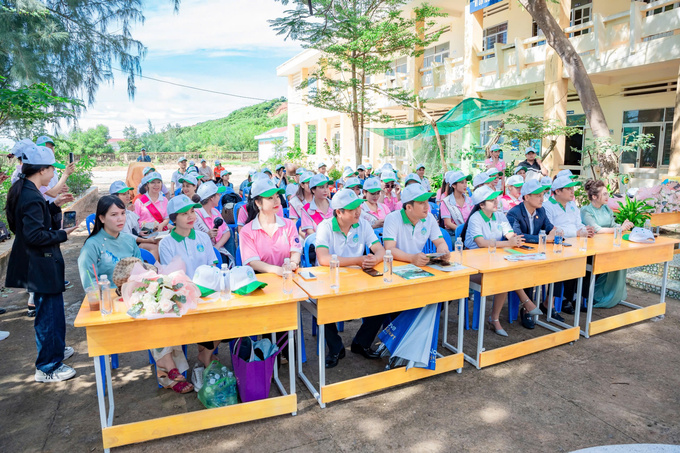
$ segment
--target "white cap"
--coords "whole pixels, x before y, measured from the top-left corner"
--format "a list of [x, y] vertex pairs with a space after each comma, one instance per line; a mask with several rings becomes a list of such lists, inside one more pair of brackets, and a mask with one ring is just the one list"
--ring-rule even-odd
[[201, 184], [201, 186], [197, 189], [197, 193], [202, 201], [207, 199], [218, 193], [223, 193], [226, 191], [226, 187], [222, 186], [218, 186], [212, 181], [208, 181]]
[[192, 281], [198, 287], [201, 292], [201, 298], [221, 290], [221, 280], [222, 278], [220, 269], [214, 266], [202, 265], [196, 268]]
[[343, 209], [352, 210], [358, 208], [365, 200], [359, 198], [353, 190], [349, 189], [342, 189], [335, 194], [331, 201], [331, 205], [332, 209]]
[[195, 164], [195, 163], [192, 159], [190, 162], [189, 160], [189, 165], [194, 166]]
[[581, 184], [577, 181], [572, 180], [569, 176], [562, 176], [556, 178], [551, 185], [551, 190], [553, 191], [564, 188], [571, 187], [575, 187]]
[[295, 195], [300, 185], [296, 184], [290, 183], [286, 186], [285, 193], [285, 197], [289, 197]]
[[343, 172], [342, 178], [347, 178], [353, 176], [357, 174], [351, 167], [346, 167]]
[[396, 180], [396, 176], [394, 172], [390, 170], [383, 170], [381, 174], [381, 178], [382, 182], [395, 182]]
[[557, 178], [564, 176], [566, 176], [572, 179], [576, 179], [579, 177], [575, 175], [574, 176], [570, 169], [564, 169], [560, 171], [559, 171], [556, 177]]
[[527, 168], [528, 167], [521, 165], [517, 165], [519, 166], [516, 166], [513, 172], [514, 175], [518, 175], [516, 174], [523, 170], [526, 172]]
[[545, 176], [540, 179], [541, 184], [542, 184], [545, 186], [551, 186], [552, 182], [551, 178], [549, 176]]
[[643, 243], [654, 243], [655, 241], [654, 235], [651, 230], [646, 229], [638, 227], [634, 227], [628, 237], [628, 240], [632, 242]]
[[381, 186], [380, 181], [379, 179], [375, 177], [370, 177], [372, 178], [369, 178], [365, 181], [363, 186], [363, 190], [372, 193], [378, 192], [381, 190]]
[[317, 167], [318, 168], [324, 167], [327, 166], [324, 162], [320, 162]]
[[252, 185], [251, 192], [252, 197], [258, 196], [266, 198], [270, 197], [276, 194], [282, 194], [285, 190], [282, 188], [278, 188], [270, 178], [266, 177], [257, 179]]
[[64, 169], [65, 165], [56, 162], [53, 151], [45, 146], [38, 146], [31, 143], [32, 147], [27, 145], [22, 147], [22, 163], [41, 166], [52, 166], [60, 169]]
[[465, 180], [469, 180], [471, 179], [470, 175], [466, 175], [461, 171], [450, 171], [445, 174], [445, 182], [451, 185], [459, 182]]
[[225, 169], [220, 172], [220, 177], [223, 177], [225, 175], [229, 175], [233, 174], [229, 171]]
[[236, 266], [230, 270], [229, 274], [230, 280], [230, 288], [232, 292], [241, 295], [246, 295], [260, 288], [266, 287], [268, 283], [260, 282], [256, 279], [255, 273], [250, 266]]
[[179, 158], [178, 158], [177, 162], [179, 163], [185, 161], [187, 161], [187, 158], [183, 156]]
[[131, 190], [133, 190], [133, 188], [127, 186], [124, 182], [119, 180], [112, 183], [109, 190], [109, 194], [114, 194], [125, 193]]
[[425, 169], [426, 166], [425, 163], [421, 162], [422, 163], [418, 163], [414, 169], [417, 171], [418, 170], [421, 168]]
[[299, 175], [303, 174], [306, 170], [303, 168], [301, 167], [297, 169], [295, 173], [298, 175]]
[[473, 178], [473, 186], [475, 187], [488, 183], [492, 182], [495, 178], [490, 176], [485, 172], [481, 172]]
[[500, 145], [496, 144], [492, 145], [490, 148], [491, 153], [492, 152], [497, 151], [501, 151], [502, 149]]
[[531, 152], [537, 153], [536, 149], [530, 146], [529, 146], [525, 148], [525, 155]]
[[522, 187], [524, 184], [524, 179], [522, 176], [518, 175], [513, 175], [506, 180], [506, 186]]
[[155, 171], [156, 171], [156, 169], [152, 167], [144, 167], [143, 172], [142, 171], [143, 176], [145, 176], [149, 173]]
[[496, 177], [500, 172], [497, 168], [493, 167], [491, 167], [486, 170], [487, 175], [488, 175], [491, 177]]
[[414, 181], [418, 183], [421, 183], [421, 180], [419, 176], [418, 175], [414, 173], [410, 173], [406, 178], [404, 183], [405, 185], [408, 184], [409, 181]]
[[475, 190], [472, 195], [472, 201], [475, 206], [484, 201], [492, 200], [498, 197], [502, 193], [499, 191], [495, 191], [488, 186], [484, 185]]
[[406, 203], [412, 201], [427, 201], [436, 194], [431, 192], [426, 192], [422, 185], [419, 183], [417, 184], [411, 184], [405, 187], [401, 192], [401, 202], [405, 204]]
[[198, 181], [196, 177], [193, 173], [189, 172], [187, 172], [177, 180], [181, 183], [186, 182], [195, 186], [199, 185], [198, 184]]
[[310, 189], [315, 187], [324, 185], [329, 183], [329, 178], [322, 174], [316, 174], [310, 179], [309, 186]]
[[201, 208], [201, 205], [193, 202], [189, 197], [183, 194], [174, 197], [168, 202], [167, 207], [167, 213], [172, 214], [188, 212], [192, 208]]
[[361, 164], [357, 167], [357, 171], [361, 170], [366, 171], [366, 167], [362, 164]]
[[305, 171], [301, 174], [300, 179], [300, 183], [310, 182], [311, 179], [314, 175], [314, 173], [307, 171]]
[[521, 194], [523, 197], [530, 194], [538, 194], [550, 189], [550, 186], [545, 186], [539, 181], [535, 179], [531, 179], [526, 181], [522, 187]]
[[43, 146], [47, 143], [50, 143], [54, 145], [54, 143], [53, 139], [48, 136], [40, 136], [36, 141], [35, 145], [36, 144], [38, 146]]
[[350, 188], [356, 186], [361, 186], [361, 180], [357, 177], [349, 177], [345, 182], [345, 186], [346, 188]]
[[142, 178], [141, 185], [144, 185], [154, 180], [158, 180], [162, 182], [162, 178], [161, 174], [155, 171], [150, 173], [149, 173]]

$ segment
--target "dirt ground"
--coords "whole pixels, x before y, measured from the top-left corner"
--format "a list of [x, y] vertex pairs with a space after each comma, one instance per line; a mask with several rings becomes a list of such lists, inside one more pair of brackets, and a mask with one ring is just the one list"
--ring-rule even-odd
[[[461, 375], [453, 372], [373, 394], [330, 404], [323, 411], [298, 380], [298, 415], [276, 417], [123, 447], [115, 451], [156, 452], [180, 451], [289, 452], [371, 452], [375, 451], [440, 452], [457, 451], [480, 452], [566, 452], [599, 445], [642, 443], [680, 444], [680, 371], [679, 301], [668, 299], [667, 316], [659, 322], [648, 321], [478, 371], [466, 364]], [[64, 383], [44, 384], [33, 382], [35, 347], [32, 319], [25, 316], [27, 294], [19, 290], [0, 300], [7, 313], [0, 316], [0, 329], [12, 332], [8, 339], [0, 342], [0, 452], [89, 452], [102, 450], [93, 361], [87, 355], [85, 330], [72, 327], [83, 296], [75, 264], [86, 233], [78, 234], [62, 247], [67, 264], [67, 278], [76, 285], [64, 294], [67, 319], [67, 343], [75, 348], [77, 354], [66, 362], [77, 370], [77, 377]], [[202, 409], [195, 393], [180, 395], [158, 388], [146, 351], [120, 355], [120, 368], [112, 372], [116, 405], [114, 425]], [[386, 365], [384, 361], [369, 361], [349, 352], [350, 342], [360, 323], [356, 320], [345, 323], [345, 332], [341, 334], [349, 351], [338, 367], [326, 373], [330, 382], [379, 371]], [[546, 333], [541, 327], [529, 332], [516, 322], [508, 325], [505, 309], [500, 318], [510, 336], [506, 341], [487, 331], [488, 349]], [[304, 317], [308, 362], [306, 370], [312, 379], [317, 378], [314, 348], [317, 339], [311, 336], [311, 317]], [[645, 306], [656, 302], [660, 296], [629, 288], [629, 300]], [[470, 330], [465, 335], [466, 353], [473, 350], [477, 332]], [[450, 339], [453, 343], [457, 317], [453, 304], [449, 321]], [[596, 310], [595, 317], [608, 316], [624, 309]], [[197, 346], [189, 345], [189, 364], [196, 363]], [[220, 349], [220, 361], [230, 364], [226, 347]], [[287, 370], [281, 379], [287, 387]]]

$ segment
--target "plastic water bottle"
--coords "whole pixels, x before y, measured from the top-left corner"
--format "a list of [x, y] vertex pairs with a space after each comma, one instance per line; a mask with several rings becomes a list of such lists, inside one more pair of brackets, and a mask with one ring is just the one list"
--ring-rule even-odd
[[283, 266], [283, 270], [282, 274], [283, 280], [283, 294], [291, 294], [293, 291], [293, 278], [292, 265], [289, 258], [285, 258]]
[[555, 228], [554, 243], [553, 252], [556, 253], [562, 253], [563, 247], [564, 234], [563, 230], [559, 228]]
[[540, 230], [539, 235], [538, 249], [538, 253], [542, 253], [545, 254], [547, 250], [547, 235], [545, 230]]
[[339, 272], [340, 264], [337, 255], [333, 254], [331, 258], [330, 265], [330, 288], [335, 290], [339, 289]]
[[588, 232], [586, 228], [581, 228], [578, 232], [579, 251], [583, 252], [587, 252], [588, 236]]
[[100, 310], [103, 315], [107, 315], [112, 313], [112, 300], [110, 291], [111, 285], [107, 275], [101, 275], [99, 278], [100, 304]]
[[391, 250], [387, 250], [384, 256], [383, 261], [384, 265], [383, 270], [383, 280], [387, 283], [391, 283], [393, 279], [393, 258]]
[[454, 247], [455, 253], [454, 258], [454, 262], [458, 264], [463, 265], [463, 251], [464, 245], [462, 240], [460, 236], [456, 240]]
[[227, 300], [231, 299], [230, 280], [229, 269], [227, 264], [223, 264], [221, 268], [221, 274], [220, 297], [221, 300]]
[[613, 246], [616, 247], [620, 247], [622, 244], [622, 226], [618, 224], [615, 224], [614, 229], [613, 242]]

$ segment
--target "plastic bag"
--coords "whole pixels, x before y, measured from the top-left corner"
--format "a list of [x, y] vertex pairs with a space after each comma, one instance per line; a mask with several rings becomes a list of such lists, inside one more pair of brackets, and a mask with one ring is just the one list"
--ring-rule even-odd
[[233, 373], [224, 365], [217, 361], [212, 361], [210, 365], [204, 370], [203, 377], [203, 386], [198, 393], [198, 398], [205, 407], [209, 409], [231, 405], [238, 403], [236, 379]]

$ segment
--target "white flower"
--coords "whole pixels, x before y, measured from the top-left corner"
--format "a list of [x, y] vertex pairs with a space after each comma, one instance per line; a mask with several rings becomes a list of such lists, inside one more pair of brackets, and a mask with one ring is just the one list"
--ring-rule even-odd
[[169, 299], [162, 298], [159, 305], [160, 305], [161, 310], [166, 313], [172, 312], [173, 310], [174, 303]]
[[153, 282], [150, 283], [146, 291], [152, 294], [155, 294], [158, 289], [159, 285], [158, 282], [153, 281]]
[[175, 292], [170, 289], [166, 288], [165, 288], [161, 291], [160, 298], [161, 300], [165, 299], [170, 300], [175, 294]]
[[141, 297], [141, 299], [142, 303], [147, 307], [151, 306], [151, 305], [156, 303], [156, 300], [153, 294], [147, 293]]

